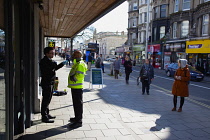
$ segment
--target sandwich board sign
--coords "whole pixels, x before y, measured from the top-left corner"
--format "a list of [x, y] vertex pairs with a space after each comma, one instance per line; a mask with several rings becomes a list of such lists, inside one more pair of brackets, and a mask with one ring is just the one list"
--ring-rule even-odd
[[99, 85], [100, 86], [101, 84], [103, 89], [103, 80], [102, 69], [100, 68], [92, 68], [91, 71], [91, 77], [90, 82], [92, 85], [92, 89], [93, 87], [93, 85]]

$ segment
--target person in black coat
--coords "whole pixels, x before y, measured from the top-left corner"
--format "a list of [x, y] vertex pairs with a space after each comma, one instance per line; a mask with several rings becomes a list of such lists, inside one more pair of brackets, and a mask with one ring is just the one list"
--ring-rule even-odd
[[154, 78], [154, 69], [152, 65], [150, 63], [148, 59], [145, 59], [145, 62], [143, 66], [141, 67], [139, 76], [141, 80], [142, 84], [142, 96], [145, 92], [145, 89], [146, 91], [149, 96], [149, 91], [151, 82]]
[[43, 96], [42, 101], [41, 108], [42, 122], [51, 123], [55, 122], [54, 121], [49, 119], [54, 119], [55, 117], [50, 115], [49, 112], [49, 104], [50, 104], [53, 92], [55, 79], [56, 77], [56, 72], [54, 72], [64, 66], [67, 62], [67, 61], [68, 60], [64, 61], [58, 65], [57, 64], [56, 62], [52, 60], [54, 54], [53, 49], [52, 47], [47, 47], [45, 48], [44, 49], [44, 54], [45, 54], [44, 58], [41, 59], [40, 62], [41, 79], [42, 95]]
[[131, 72], [132, 74], [132, 64], [130, 59], [128, 55], [127, 57], [126, 55], [124, 64], [126, 77], [125, 80], [126, 80], [126, 84], [129, 84], [129, 76]]

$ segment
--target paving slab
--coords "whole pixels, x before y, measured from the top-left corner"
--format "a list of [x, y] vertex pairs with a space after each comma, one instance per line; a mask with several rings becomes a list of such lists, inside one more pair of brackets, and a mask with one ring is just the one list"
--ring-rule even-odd
[[[92, 90], [90, 87], [90, 71], [88, 71], [85, 79], [84, 86], [83, 103], [84, 101], [83, 126], [73, 130], [68, 128], [68, 121], [70, 117], [74, 117], [74, 113], [72, 104], [71, 91], [67, 86], [68, 74], [71, 68], [70, 66], [65, 66], [57, 71], [57, 75], [59, 78], [59, 84], [58, 89], [61, 90], [67, 89], [68, 94], [63, 96], [53, 96], [50, 106], [50, 112], [52, 115], [56, 115], [55, 123], [51, 124], [43, 123], [41, 121], [41, 113], [34, 114], [32, 127], [26, 129], [24, 139], [29, 140], [39, 140], [43, 139], [50, 140], [210, 140], [210, 109], [205, 108], [202, 106], [194, 104], [188, 100], [185, 101], [183, 112], [172, 112], [171, 109], [173, 106], [173, 96], [154, 86], [151, 86], [150, 95], [141, 95], [141, 85], [137, 86], [136, 84], [136, 80], [131, 78], [128, 86], [125, 82], [124, 75], [118, 79], [114, 79], [114, 77], [109, 75], [109, 69], [105, 69], [105, 73], [103, 73], [103, 77], [104, 85], [103, 86], [94, 85]], [[55, 59], [58, 63], [64, 60], [57, 56]], [[163, 71], [157, 70], [155, 70], [161, 72]]]

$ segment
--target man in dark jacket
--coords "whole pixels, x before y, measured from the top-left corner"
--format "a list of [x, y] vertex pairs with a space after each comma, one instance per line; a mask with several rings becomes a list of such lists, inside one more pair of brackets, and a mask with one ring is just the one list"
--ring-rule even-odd
[[140, 77], [142, 84], [142, 94], [146, 93], [145, 92], [145, 88], [147, 93], [149, 96], [149, 91], [151, 82], [154, 78], [154, 69], [152, 65], [150, 63], [148, 59], [145, 59], [145, 63], [144, 64], [141, 68], [139, 77]]
[[49, 112], [49, 104], [50, 104], [53, 92], [53, 86], [55, 81], [56, 75], [55, 71], [64, 66], [67, 62], [67, 61], [68, 60], [64, 61], [58, 65], [57, 64], [56, 62], [52, 60], [54, 54], [53, 49], [52, 47], [47, 47], [45, 48], [44, 49], [44, 54], [45, 54], [44, 58], [41, 59], [40, 64], [41, 77], [42, 77], [41, 81], [42, 93], [43, 99], [42, 97], [41, 112], [42, 118], [42, 122], [49, 123], [53, 123], [54, 121], [49, 119], [54, 119], [55, 117], [50, 115]]

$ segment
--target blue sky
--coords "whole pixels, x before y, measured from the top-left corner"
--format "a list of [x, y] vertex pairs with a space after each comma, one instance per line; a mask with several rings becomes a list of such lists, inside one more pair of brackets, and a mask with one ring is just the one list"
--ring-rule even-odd
[[101, 18], [97, 21], [90, 26], [92, 26], [96, 28], [97, 32], [108, 32], [106, 31], [114, 32], [118, 31], [119, 32], [123, 31], [127, 32], [128, 22], [128, 2], [126, 1], [120, 5]]

